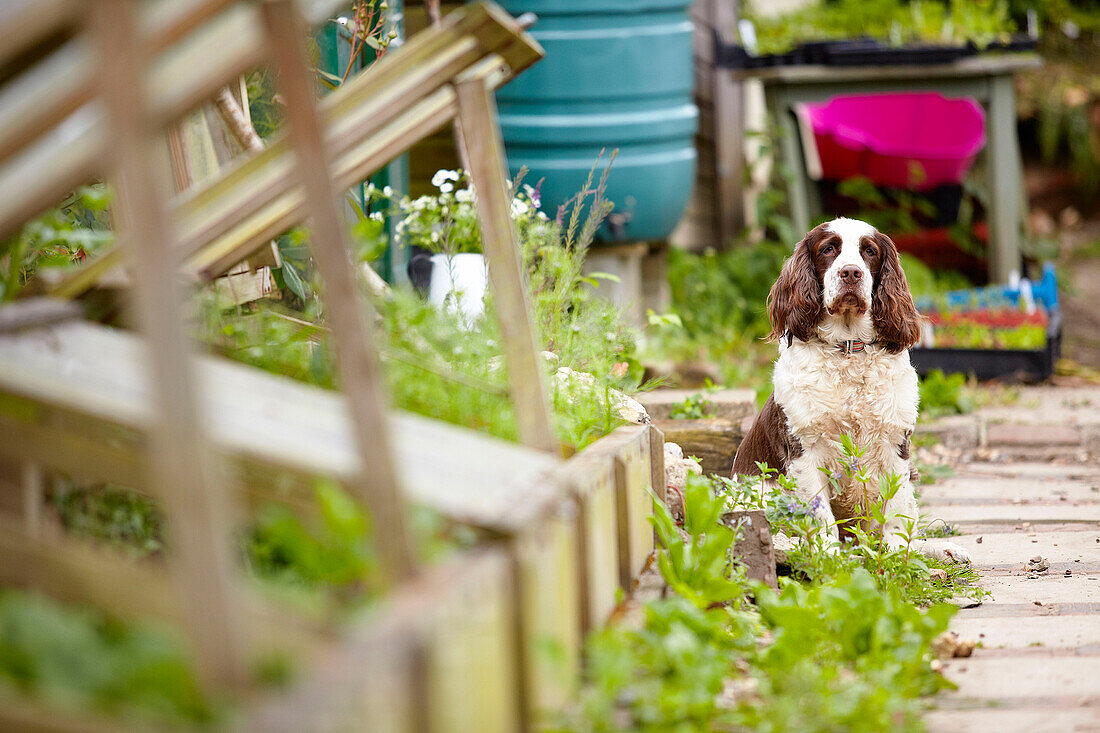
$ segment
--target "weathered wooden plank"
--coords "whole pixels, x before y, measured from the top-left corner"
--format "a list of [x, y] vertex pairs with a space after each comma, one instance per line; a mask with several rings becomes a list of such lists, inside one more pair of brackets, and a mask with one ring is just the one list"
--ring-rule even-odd
[[101, 154], [108, 136], [101, 122], [102, 109], [89, 105], [80, 109], [64, 122], [47, 133], [32, 146], [0, 164], [0, 238], [5, 238], [17, 231], [25, 221], [54, 205], [69, 191], [89, 181], [101, 167]]
[[[4, 159], [61, 121], [91, 98], [95, 89], [78, 69], [78, 64], [87, 62], [89, 53], [84, 39], [75, 39], [66, 43], [30, 69], [0, 88], [0, 160]], [[0, 22], [0, 27], [5, 27], [4, 36], [8, 35], [8, 29]]]
[[[445, 665], [477, 653], [482, 661], [471, 660], [471, 668], [454, 670], [456, 694], [447, 698], [448, 705], [459, 699], [465, 705], [484, 695], [489, 705], [507, 706], [514, 711], [514, 699], [508, 698], [508, 676], [515, 674], [514, 640], [509, 618], [500, 611], [510, 602], [511, 582], [510, 561], [501, 550], [483, 549], [462, 554], [439, 566], [427, 568], [414, 582], [397, 587], [384, 601], [361, 616], [337, 638], [319, 650], [307, 668], [301, 684], [288, 691], [273, 692], [257, 699], [246, 716], [246, 729], [266, 733], [308, 731], [377, 731], [381, 733], [418, 733], [429, 730], [430, 718], [442, 723], [455, 720], [459, 713], [451, 708], [435, 708], [445, 692], [432, 686]], [[505, 675], [505, 686], [495, 690], [480, 690], [472, 673], [487, 674], [482, 665], [497, 665], [487, 673]], [[462, 638], [468, 634], [475, 637], [472, 644]]]
[[242, 685], [249, 677], [248, 663], [241, 642], [243, 631], [239, 593], [234, 577], [230, 541], [234, 515], [231, 495], [215, 487], [216, 475], [206, 444], [188, 345], [181, 314], [185, 313], [183, 292], [178, 288], [169, 235], [162, 224], [163, 208], [162, 182], [153, 167], [159, 131], [149, 125], [142, 80], [142, 57], [137, 51], [135, 7], [129, 0], [103, 0], [94, 7], [98, 65], [104, 77], [104, 94], [111, 132], [127, 143], [116, 147], [113, 154], [120, 216], [119, 236], [134, 242], [132, 256], [137, 317], [150, 344], [151, 401], [155, 417], [149, 427], [150, 482], [172, 528], [171, 574], [185, 618], [183, 627], [196, 649], [199, 677], [211, 688]]
[[619, 538], [617, 516], [614, 458], [608, 454], [585, 450], [567, 461], [560, 471], [577, 503], [576, 530], [579, 549], [578, 576], [581, 603], [580, 618], [582, 631], [586, 633], [600, 627], [615, 608], [619, 583]]
[[[85, 478], [116, 481], [133, 487], [143, 486], [139, 456], [144, 446], [144, 432], [152, 419], [144, 344], [130, 333], [80, 322], [72, 322], [18, 334], [0, 334], [0, 452], [21, 459], [32, 455], [48, 467], [69, 463], [59, 441], [79, 451], [87, 462], [100, 449], [110, 459], [86, 464]], [[256, 489], [280, 494], [302, 489], [309, 498], [312, 477], [327, 476], [343, 483], [353, 480], [362, 467], [353, 447], [346, 397], [215, 357], [196, 358], [201, 397], [212, 443]], [[399, 463], [403, 468], [403, 488], [412, 500], [434, 507], [456, 521], [504, 533], [514, 533], [561, 496], [561, 490], [540, 477], [560, 461], [546, 454], [421, 417], [397, 412], [388, 416]]]
[[[294, 187], [242, 220], [224, 219], [230, 228], [205, 246], [201, 246], [203, 236], [211, 232], [192, 235], [184, 246], [196, 249], [195, 255], [189, 259], [186, 268], [206, 280], [224, 272], [243, 257], [249, 255], [268, 240], [301, 221], [304, 208], [304, 197], [300, 189]], [[362, 179], [388, 162], [392, 157], [392, 151], [447, 123], [454, 116], [454, 96], [451, 90], [442, 90], [412, 108], [409, 112], [385, 127], [373, 138], [345, 151], [335, 162], [332, 172], [336, 184], [346, 186]], [[240, 212], [254, 208], [254, 203], [242, 199]], [[261, 191], [263, 187], [250, 186], [248, 190]]]
[[656, 425], [650, 425], [648, 430], [649, 434], [650, 474], [650, 487], [659, 500], [665, 501], [666, 487], [664, 459], [664, 434]]
[[[716, 69], [712, 80], [714, 115], [714, 149], [716, 181], [714, 208], [717, 216], [719, 245], [726, 247], [744, 226], [743, 182], [745, 170], [744, 149], [744, 119], [742, 83], [726, 73]], [[714, 0], [712, 14], [716, 30], [725, 39], [735, 38], [738, 9], [736, 0], [722, 2]]]
[[647, 426], [624, 426], [587, 448], [586, 452], [613, 456], [615, 467], [616, 502], [619, 554], [619, 574], [621, 587], [629, 592], [634, 578], [641, 572], [654, 548], [654, 534], [647, 518], [652, 512], [653, 489], [651, 485], [650, 434]]
[[0, 36], [0, 63], [4, 63], [32, 48], [45, 38], [57, 32], [73, 22], [80, 14], [80, 5], [73, 0], [9, 0], [0, 6], [0, 26], [4, 31]]
[[516, 586], [518, 597], [519, 666], [523, 688], [521, 713], [529, 728], [537, 728], [536, 721], [545, 719], [546, 714], [561, 709], [576, 691], [579, 681], [581, 638], [581, 601], [578, 511], [575, 503], [565, 501], [545, 518], [515, 537], [510, 544], [516, 567]]
[[478, 213], [498, 322], [502, 333], [503, 348], [521, 439], [527, 446], [554, 453], [561, 451], [553, 430], [541, 345], [537, 342], [526, 287], [526, 274], [521, 264], [518, 237], [511, 215], [512, 197], [508, 190], [504, 148], [491, 89], [483, 78], [466, 78], [455, 83], [461, 126], [469, 164], [471, 180], [478, 193]]
[[312, 227], [311, 250], [323, 281], [325, 307], [334, 335], [339, 377], [348, 398], [356, 450], [363, 465], [371, 467], [349, 485], [352, 495], [370, 509], [385, 576], [391, 581], [409, 579], [416, 571], [413, 549], [408, 531], [385, 413], [387, 408], [376, 354], [375, 335], [369, 319], [374, 315], [357, 282], [348, 239], [337, 205], [338, 191], [329, 173], [322, 126], [315, 108], [313, 81], [302, 40], [309, 31], [290, 0], [269, 0], [262, 5], [262, 16], [272, 49], [272, 62], [278, 71], [279, 87], [287, 102], [287, 121], [296, 159], [296, 177], [301, 179]]
[[480, 574], [467, 576], [464, 583], [455, 587], [452, 602], [438, 605], [427, 617], [424, 641], [427, 659], [425, 672], [426, 732], [431, 733], [507, 733], [520, 730], [518, 674], [513, 618], [515, 611], [515, 592], [507, 558], [501, 555], [488, 556]]

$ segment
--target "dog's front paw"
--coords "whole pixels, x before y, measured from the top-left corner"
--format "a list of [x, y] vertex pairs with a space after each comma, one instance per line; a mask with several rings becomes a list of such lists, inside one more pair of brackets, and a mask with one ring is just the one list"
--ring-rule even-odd
[[955, 543], [951, 542], [936, 543], [932, 546], [933, 552], [933, 557], [940, 560], [968, 564], [972, 562], [970, 554], [966, 549]]

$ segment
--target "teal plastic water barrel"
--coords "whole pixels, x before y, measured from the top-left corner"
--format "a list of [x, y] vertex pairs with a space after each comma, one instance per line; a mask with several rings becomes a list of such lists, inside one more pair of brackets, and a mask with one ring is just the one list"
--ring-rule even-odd
[[603, 241], [664, 239], [670, 234], [683, 213], [693, 183], [696, 158], [694, 139], [699, 114], [693, 102], [692, 33], [687, 0], [503, 0], [502, 6], [515, 16], [528, 12], [537, 13], [538, 21], [530, 32], [546, 50], [546, 57], [497, 92], [502, 130], [512, 175], [526, 166], [528, 184], [546, 178], [541, 189], [543, 210], [553, 217], [558, 207], [580, 190], [601, 149], [619, 151], [608, 180], [607, 197], [616, 204], [612, 218], [599, 234]]

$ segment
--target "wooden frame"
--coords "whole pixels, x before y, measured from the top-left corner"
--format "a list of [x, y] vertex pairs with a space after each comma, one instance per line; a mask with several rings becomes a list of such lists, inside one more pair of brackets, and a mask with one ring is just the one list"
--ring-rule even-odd
[[[302, 22], [291, 0], [243, 4], [226, 0], [184, 0], [147, 10], [134, 0], [102, 0], [91, 33], [75, 26], [72, 3], [50, 0], [44, 4], [16, 2], [0, 15], [28, 33], [26, 43], [0, 43], [0, 63], [18, 63], [25, 49], [65, 28], [66, 43], [23, 71], [46, 81], [66, 59], [83, 58], [103, 88], [61, 87], [38, 107], [22, 83], [0, 87], [0, 99], [31, 108], [34, 122], [0, 138], [0, 190], [16, 196], [0, 202], [0, 230], [7, 233], [94, 172], [105, 171], [120, 187], [120, 247], [56, 288], [56, 295], [76, 295], [125, 258], [131, 268], [142, 337], [75, 320], [70, 309], [32, 300], [0, 309], [0, 521], [0, 583], [36, 588], [63, 600], [85, 602], [124, 617], [162, 619], [186, 630], [203, 679], [209, 687], [242, 689], [255, 653], [275, 648], [301, 654], [316, 676], [277, 699], [256, 698], [245, 712], [246, 725], [256, 729], [326, 729], [359, 720], [371, 731], [505, 731], [528, 729], [541, 710], [561, 704], [576, 687], [581, 631], [600, 623], [612, 609], [624, 562], [632, 568], [648, 526], [638, 508], [655, 463], [637, 451], [650, 439], [644, 427], [563, 465], [557, 454], [518, 253], [491, 90], [539, 57], [541, 50], [497, 7], [482, 3], [457, 12], [315, 106], [301, 53], [276, 56], [291, 134], [201, 187], [168, 198], [167, 176], [152, 152], [167, 125], [273, 49], [298, 48]], [[524, 446], [385, 409], [369, 323], [336, 211], [336, 192], [455, 116], [462, 122], [470, 158]], [[342, 394], [315, 388], [190, 351], [184, 330], [181, 273], [206, 277], [223, 273], [287, 226], [310, 217], [338, 354]], [[368, 624], [336, 634], [317, 620], [279, 612], [237, 576], [229, 543], [232, 524], [250, 502], [273, 500], [302, 505], [317, 476], [337, 480], [371, 511], [392, 589]], [[42, 476], [51, 470], [146, 491], [162, 502], [172, 534], [169, 573], [152, 563], [135, 564], [41, 528]], [[438, 568], [416, 568], [404, 524], [403, 502], [416, 501], [481, 531], [491, 542]], [[23, 703], [0, 711], [0, 722], [45, 729], [104, 729], [103, 720], [61, 718]], [[564, 664], [552, 665], [537, 651], [549, 642], [562, 647]]]

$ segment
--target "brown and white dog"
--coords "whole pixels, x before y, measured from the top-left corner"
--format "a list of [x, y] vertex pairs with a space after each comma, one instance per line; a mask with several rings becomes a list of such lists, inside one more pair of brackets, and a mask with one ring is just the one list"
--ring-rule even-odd
[[[906, 517], [917, 520], [918, 510], [912, 483], [915, 477], [910, 461], [910, 439], [918, 418], [919, 384], [907, 350], [919, 340], [920, 321], [893, 241], [863, 221], [842, 218], [820, 225], [808, 233], [785, 264], [767, 299], [773, 337], [780, 351], [773, 372], [773, 392], [736, 453], [732, 475], [758, 475], [757, 462], [766, 463], [797, 480], [797, 493], [812, 506], [816, 517], [834, 542], [839, 541], [838, 522], [865, 514], [866, 500], [862, 485], [851, 479], [842, 479], [834, 494], [825, 472], [841, 476], [841, 436], [846, 434], [866, 450], [860, 461], [873, 479], [866, 486], [877, 493], [879, 475], [898, 474], [902, 487], [886, 506], [887, 521], [882, 529], [887, 542], [896, 547], [904, 542], [899, 535]], [[920, 541], [920, 549], [930, 556], [969, 562], [967, 551], [952, 542]]]

